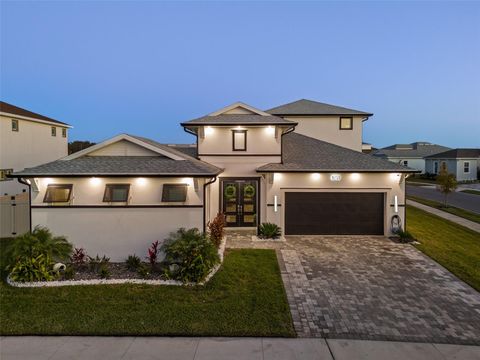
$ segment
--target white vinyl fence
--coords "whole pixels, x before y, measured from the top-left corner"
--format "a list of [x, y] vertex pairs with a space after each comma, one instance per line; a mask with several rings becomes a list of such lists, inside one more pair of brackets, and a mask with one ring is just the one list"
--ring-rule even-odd
[[0, 238], [7, 237], [13, 237], [29, 231], [30, 222], [29, 201], [28, 192], [13, 196], [0, 196]]

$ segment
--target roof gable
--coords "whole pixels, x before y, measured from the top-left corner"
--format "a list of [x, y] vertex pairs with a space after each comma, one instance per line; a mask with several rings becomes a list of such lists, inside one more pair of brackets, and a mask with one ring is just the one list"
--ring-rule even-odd
[[261, 110], [255, 108], [247, 104], [240, 102], [236, 102], [232, 104], [216, 111], [212, 113], [208, 114], [208, 116], [229, 115], [252, 115], [269, 116], [271, 115]]
[[68, 127], [72, 127], [65, 123], [33, 112], [13, 105], [2, 101], [0, 101], [0, 114], [5, 115], [12, 115], [16, 116], [30, 120], [42, 122], [54, 123]]
[[[175, 160], [185, 160], [187, 155], [181, 153], [175, 150], [169, 150], [168, 147], [159, 146], [151, 142], [146, 141], [142, 138], [133, 136], [126, 134], [121, 134], [114, 137], [80, 151], [63, 158], [60, 160], [71, 160], [86, 156], [95, 156], [95, 153], [102, 154], [102, 151], [114, 144], [118, 145], [122, 142], [127, 142], [136, 145], [136, 151], [138, 154], [138, 147], [148, 150], [153, 154], [160, 155]], [[115, 155], [118, 156], [126, 156], [124, 155]]]
[[301, 99], [296, 101], [266, 110], [267, 113], [280, 116], [285, 115], [297, 116], [306, 115], [312, 116], [313, 115], [356, 115], [368, 117], [374, 115], [371, 113], [365, 112], [329, 104], [319, 102], [305, 99]]
[[448, 159], [469, 158], [480, 158], [480, 149], [470, 148], [456, 148], [458, 149], [453, 149], [425, 157], [428, 158]]

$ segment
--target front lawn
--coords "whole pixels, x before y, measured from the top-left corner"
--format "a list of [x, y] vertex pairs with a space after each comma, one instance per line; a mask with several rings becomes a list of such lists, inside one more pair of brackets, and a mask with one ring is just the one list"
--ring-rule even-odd
[[[54, 288], [13, 288], [0, 281], [0, 335], [158, 335], [181, 336], [272, 336], [293, 337], [295, 334], [275, 252], [271, 250], [228, 250], [223, 266], [205, 287], [186, 287], [139, 285], [103, 285]], [[3, 255], [6, 241], [0, 241], [0, 250]], [[1, 258], [0, 265], [4, 269], [5, 260]]]
[[455, 207], [449, 205], [446, 209], [442, 203], [432, 200], [422, 198], [415, 196], [407, 196], [407, 198], [422, 204], [441, 210], [466, 219], [480, 224], [480, 214], [475, 213], [470, 211]]
[[449, 221], [423, 211], [412, 206], [407, 206], [407, 229], [420, 243], [416, 247], [442, 265], [458, 277], [479, 291], [480, 291], [480, 233], [474, 231], [461, 226]]
[[480, 195], [480, 191], [478, 190], [471, 189], [467, 189], [465, 190], [461, 190], [462, 193], [466, 193], [476, 195]]

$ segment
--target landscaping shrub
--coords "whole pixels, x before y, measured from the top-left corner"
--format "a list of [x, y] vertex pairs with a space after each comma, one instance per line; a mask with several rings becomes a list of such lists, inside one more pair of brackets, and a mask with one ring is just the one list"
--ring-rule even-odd
[[74, 267], [70, 265], [69, 264], [63, 274], [63, 278], [66, 280], [73, 280], [75, 277], [76, 272]]
[[139, 257], [134, 254], [135, 255], [129, 255], [125, 262], [126, 262], [126, 266], [128, 270], [132, 271], [136, 271], [140, 265], [141, 263], [141, 261]]
[[155, 265], [157, 260], [158, 254], [159, 248], [158, 250], [159, 243], [158, 239], [157, 241], [153, 242], [148, 250], [148, 254], [147, 258], [149, 261], [152, 268], [153, 269]]
[[176, 272], [170, 275], [174, 278], [186, 282], [192, 282], [196, 283], [202, 281], [213, 267], [219, 262], [219, 257], [215, 246], [206, 235], [201, 233], [197, 228], [187, 229], [182, 228], [175, 232], [170, 234], [163, 247], [168, 262], [179, 265]]
[[210, 238], [210, 239], [214, 245], [215, 245], [218, 249], [225, 234], [224, 226], [225, 228], [226, 223], [224, 214], [220, 213], [218, 213], [215, 218], [207, 223], [208, 230]]
[[406, 243], [411, 242], [415, 239], [412, 234], [405, 230], [399, 229], [395, 234], [399, 237], [400, 241], [401, 242]]
[[11, 267], [10, 276], [9, 274], [11, 280], [19, 282], [46, 281], [50, 281], [56, 278], [55, 274], [52, 269], [53, 262], [49, 256], [44, 254], [39, 254], [35, 256], [30, 256], [22, 257]]
[[143, 263], [141, 263], [137, 269], [137, 271], [138, 275], [144, 279], [146, 279], [150, 277], [150, 267], [147, 265]]
[[49, 259], [53, 262], [62, 262], [68, 260], [72, 252], [73, 247], [64, 236], [53, 236], [53, 235], [48, 228], [38, 226], [30, 233], [26, 233], [16, 238], [10, 244], [6, 251], [9, 265], [13, 265], [19, 261], [23, 261], [26, 259], [32, 259], [36, 258], [40, 255], [43, 255], [45, 259]]
[[109, 279], [111, 275], [110, 271], [106, 263], [105, 263], [101, 265], [98, 272], [99, 276], [103, 279]]
[[73, 253], [70, 258], [72, 265], [76, 267], [77, 268], [81, 268], [85, 266], [87, 262], [88, 258], [87, 254], [83, 248], [74, 248]]
[[281, 228], [277, 225], [273, 223], [262, 223], [259, 227], [259, 236], [260, 238], [273, 239], [279, 238], [281, 235]]
[[102, 269], [101, 268], [109, 263], [110, 259], [104, 255], [100, 258], [98, 254], [97, 254], [95, 258], [88, 256], [88, 266], [90, 271], [99, 273], [98, 272]]

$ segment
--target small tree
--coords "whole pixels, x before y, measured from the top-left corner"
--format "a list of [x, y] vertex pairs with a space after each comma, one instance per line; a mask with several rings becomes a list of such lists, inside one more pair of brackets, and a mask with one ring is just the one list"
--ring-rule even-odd
[[439, 173], [436, 180], [437, 186], [437, 190], [444, 194], [444, 207], [448, 207], [447, 198], [448, 200], [448, 195], [452, 192], [457, 188], [457, 182], [454, 174], [448, 173], [447, 169], [443, 168], [442, 168]]

